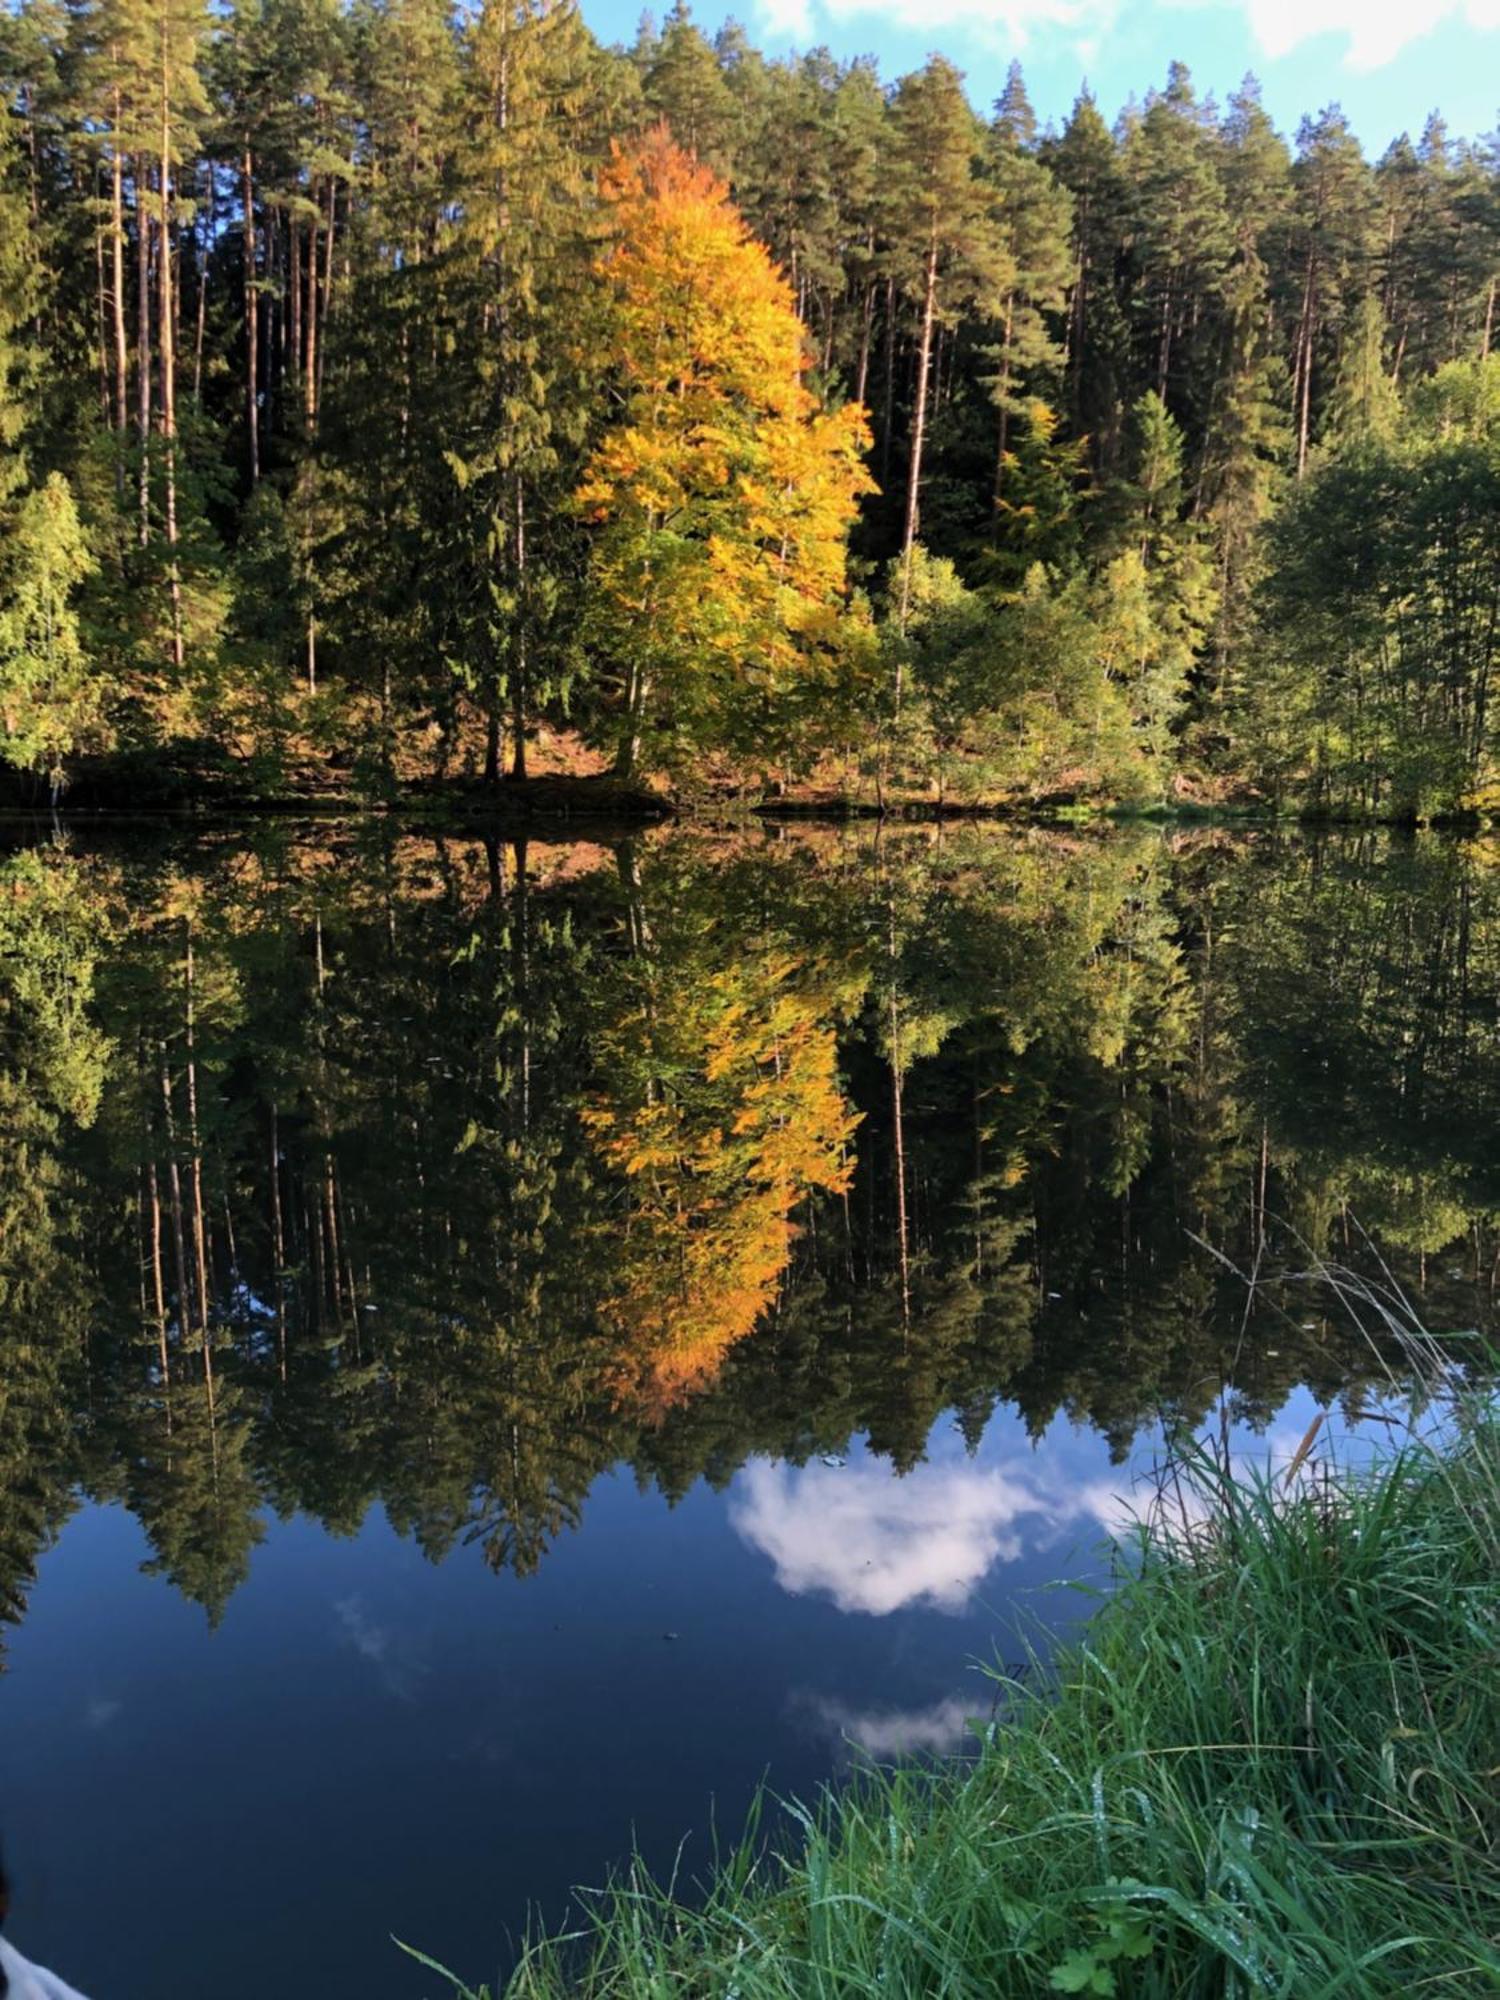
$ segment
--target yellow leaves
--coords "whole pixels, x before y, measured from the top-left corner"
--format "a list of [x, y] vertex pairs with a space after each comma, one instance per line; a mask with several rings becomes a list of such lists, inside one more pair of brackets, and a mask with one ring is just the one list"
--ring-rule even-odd
[[629, 1048], [644, 1056], [646, 1069], [608, 1100], [596, 1100], [582, 1115], [601, 1155], [632, 1187], [618, 1291], [604, 1309], [626, 1340], [620, 1387], [660, 1408], [691, 1383], [704, 1379], [772, 1304], [794, 1241], [793, 1210], [814, 1190], [843, 1191], [851, 1170], [847, 1147], [856, 1123], [836, 1074], [835, 992], [824, 967], [775, 951], [698, 977], [686, 965], [659, 991], [653, 986], [600, 1043], [607, 1052]]
[[657, 132], [632, 154], [617, 154], [602, 183], [613, 231], [598, 269], [613, 301], [611, 356], [624, 401], [619, 421], [601, 440], [574, 497], [599, 532], [594, 551], [591, 637], [600, 648], [644, 666], [670, 723], [706, 747], [718, 747], [746, 728], [737, 682], [748, 660], [767, 693], [789, 686], [831, 636], [832, 615], [846, 595], [844, 540], [869, 481], [860, 458], [869, 438], [859, 409], [822, 413], [806, 385], [802, 334], [789, 287], [734, 210], [724, 186]]

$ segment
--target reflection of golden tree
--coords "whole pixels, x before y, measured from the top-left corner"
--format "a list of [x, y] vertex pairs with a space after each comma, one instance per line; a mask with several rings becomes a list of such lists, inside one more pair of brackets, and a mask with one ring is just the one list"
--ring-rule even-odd
[[617, 1086], [584, 1109], [585, 1123], [606, 1162], [627, 1177], [631, 1203], [617, 1262], [619, 1286], [604, 1303], [605, 1318], [630, 1342], [619, 1386], [658, 1410], [713, 1375], [724, 1355], [770, 1306], [788, 1262], [797, 1202], [816, 1189], [842, 1193], [848, 1182], [847, 1144], [856, 1123], [842, 1092], [836, 1066], [834, 985], [824, 970], [784, 953], [690, 977], [665, 978], [640, 960], [628, 1002], [601, 1039], [598, 1051]]

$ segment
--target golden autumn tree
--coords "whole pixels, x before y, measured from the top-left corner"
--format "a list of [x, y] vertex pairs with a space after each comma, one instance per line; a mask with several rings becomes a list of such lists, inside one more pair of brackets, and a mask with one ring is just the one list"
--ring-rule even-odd
[[807, 386], [803, 336], [789, 286], [737, 214], [722, 183], [673, 145], [663, 127], [632, 152], [617, 154], [601, 183], [610, 232], [601, 262], [617, 403], [615, 416], [591, 457], [577, 500], [597, 529], [592, 549], [587, 637], [600, 664], [616, 676], [620, 699], [612, 718], [618, 774], [631, 775], [644, 754], [658, 764], [719, 747], [753, 751], [772, 742], [782, 702], [826, 667], [846, 593], [845, 542], [861, 495], [872, 488], [860, 457], [869, 437], [860, 407], [823, 412]]

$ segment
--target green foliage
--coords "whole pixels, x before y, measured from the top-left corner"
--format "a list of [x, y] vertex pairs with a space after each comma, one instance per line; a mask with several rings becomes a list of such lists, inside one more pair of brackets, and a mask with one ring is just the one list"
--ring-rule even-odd
[[1495, 662], [1500, 506], [1500, 362], [1449, 364], [1411, 404], [1398, 431], [1366, 426], [1317, 464], [1275, 525], [1273, 571], [1267, 587], [1266, 656], [1258, 686], [1248, 703], [1257, 756], [1269, 784], [1324, 809], [1382, 811], [1418, 818], [1486, 803], [1494, 777], [1489, 688]]
[[[1052, 793], [1061, 765], [938, 750], [905, 704], [902, 627], [919, 543], [981, 593], [998, 628], [1039, 562], [1071, 605], [1107, 604], [1110, 567], [1137, 546], [1150, 599], [1124, 670], [1123, 615], [1093, 641], [1132, 718], [1105, 756], [1073, 756], [1079, 797], [1245, 789], [1363, 812], [1490, 794], [1484, 754], [1471, 746], [1390, 789], [1380, 726], [1330, 727], [1342, 666], [1275, 700], [1255, 614], [1283, 544], [1272, 524], [1286, 492], [1362, 442], [1395, 448], [1442, 368], [1489, 354], [1500, 287], [1499, 154], [1429, 123], [1372, 167], [1336, 107], [1305, 121], [1289, 148], [1248, 80], [1219, 113], [1180, 64], [1113, 128], [1086, 92], [1061, 131], [1041, 134], [1017, 67], [986, 125], [943, 56], [886, 86], [870, 61], [763, 57], [734, 26], [708, 38], [681, 0], [629, 50], [600, 47], [570, 0], [493, 0], [457, 16], [439, 0], [240, 0], [214, 13], [195, 0], [22, 1], [0, 32], [6, 114], [0, 172], [0, 514], [59, 473], [70, 490], [89, 567], [57, 604], [75, 624], [88, 700], [58, 697], [47, 729], [9, 727], [12, 768], [116, 784], [153, 766], [259, 793], [350, 788], [392, 797], [411, 779], [524, 777], [533, 753], [575, 774], [619, 742], [618, 711], [663, 674], [597, 630], [599, 542], [573, 501], [622, 412], [623, 338], [600, 258], [601, 176], [655, 124], [717, 180], [784, 280], [818, 420], [865, 436], [870, 476], [842, 521], [857, 579], [906, 559], [890, 603], [898, 635], [873, 641], [858, 596], [818, 634], [816, 674], [761, 673], [765, 648], [717, 586], [703, 597], [712, 646], [748, 680], [744, 699], [664, 727], [655, 750], [695, 789], [807, 778], [823, 790], [932, 780], [989, 804]], [[779, 478], [809, 512], [825, 498], [807, 467]], [[1407, 678], [1452, 677], [1425, 643]], [[1036, 658], [1026, 699], [1040, 713], [1050, 689]], [[1403, 714], [1444, 706], [1433, 684]]]
[[0, 757], [19, 769], [43, 774], [56, 783], [72, 753], [94, 733], [102, 706], [99, 678], [83, 642], [73, 599], [78, 587], [95, 567], [86, 548], [70, 489], [62, 475], [53, 472], [41, 486], [25, 494], [0, 528]]

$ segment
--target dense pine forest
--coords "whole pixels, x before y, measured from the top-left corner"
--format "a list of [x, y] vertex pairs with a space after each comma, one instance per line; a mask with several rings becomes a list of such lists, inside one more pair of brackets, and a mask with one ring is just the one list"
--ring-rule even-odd
[[1038, 124], [1018, 67], [986, 116], [942, 57], [888, 85], [870, 63], [763, 59], [735, 27], [707, 40], [682, 4], [628, 48], [601, 47], [569, 0], [233, 0], [23, 0], [0, 18], [7, 113], [0, 164], [0, 750], [12, 796], [389, 796], [403, 786], [610, 773], [715, 793], [1029, 805], [1190, 801], [1402, 817], [1483, 811], [1500, 793], [1488, 685], [1500, 622], [1500, 366], [1491, 356], [1500, 261], [1500, 140], [1455, 141], [1435, 114], [1372, 162], [1335, 106], [1279, 134], [1249, 81], [1220, 107], [1180, 69], [1112, 124], [1087, 93], [1059, 129]]

